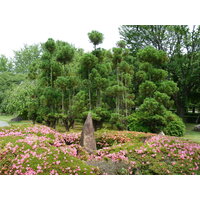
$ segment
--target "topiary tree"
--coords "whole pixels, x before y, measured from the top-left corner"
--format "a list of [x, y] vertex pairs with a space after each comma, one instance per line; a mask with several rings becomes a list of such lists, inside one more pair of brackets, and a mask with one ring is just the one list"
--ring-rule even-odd
[[92, 44], [93, 42], [94, 48], [95, 50], [96, 48], [96, 46], [102, 43], [104, 38], [103, 34], [97, 31], [94, 30], [89, 33], [88, 34], [89, 39]]
[[[148, 47], [138, 51], [137, 57], [140, 61], [138, 71], [135, 77], [136, 84], [135, 89], [137, 96], [136, 102], [137, 108], [136, 113], [132, 114], [128, 119], [128, 126], [130, 130], [143, 131], [148, 131], [156, 133], [160, 132], [165, 130], [167, 135], [175, 135], [179, 136], [183, 135], [184, 129], [183, 122], [176, 115], [172, 113], [168, 110], [173, 108], [174, 98], [178, 90], [176, 83], [168, 79], [168, 73], [160, 68], [167, 60], [165, 52], [159, 51], [153, 48]], [[176, 117], [171, 118], [173, 122], [171, 123], [168, 116], [169, 115], [175, 115]], [[178, 128], [175, 130], [176, 124]]]
[[166, 109], [163, 105], [158, 102], [153, 98], [146, 98], [144, 102], [139, 108], [136, 112], [128, 117], [128, 126], [129, 130], [135, 131], [148, 132], [158, 133], [163, 130], [166, 135], [177, 136], [183, 136], [185, 130], [185, 126], [182, 120], [176, 115]]

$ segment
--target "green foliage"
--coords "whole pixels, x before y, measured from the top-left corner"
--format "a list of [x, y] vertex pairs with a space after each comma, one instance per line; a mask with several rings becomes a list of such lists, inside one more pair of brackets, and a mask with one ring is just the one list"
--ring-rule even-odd
[[147, 47], [138, 51], [137, 55], [138, 59], [142, 62], [146, 62], [151, 63], [151, 64], [156, 66], [160, 66], [165, 63], [167, 62], [167, 56], [165, 52], [160, 50], [156, 50], [156, 49], [150, 46]]
[[142, 132], [150, 132], [150, 128], [144, 125], [141, 121], [142, 116], [138, 116], [143, 114], [141, 113], [133, 113], [132, 115], [128, 116], [128, 130]]
[[165, 108], [170, 109], [172, 107], [173, 103], [172, 99], [171, 101], [170, 98], [166, 93], [162, 93], [158, 91], [157, 90], [154, 94], [154, 97], [156, 101], [160, 103], [160, 104], [165, 106]]
[[96, 65], [98, 61], [97, 57], [90, 53], [88, 53], [84, 54], [81, 58], [80, 63], [81, 67], [80, 72], [84, 78], [88, 79], [89, 78], [89, 74], [91, 71]]
[[104, 38], [102, 33], [101, 33], [97, 31], [94, 30], [92, 31], [89, 33], [88, 32], [88, 37], [89, 37], [91, 44], [92, 42], [96, 50], [96, 45], [98, 45], [102, 43]]
[[25, 45], [23, 48], [18, 51], [14, 51], [14, 57], [12, 61], [14, 66], [13, 65], [13, 70], [18, 73], [23, 73], [25, 74], [29, 72], [29, 69], [32, 64], [38, 61], [41, 55], [42, 51], [40, 45]]
[[[141, 127], [143, 126], [148, 130], [155, 133], [158, 132], [160, 132], [166, 124], [166, 119], [165, 121], [164, 114], [165, 110], [164, 106], [159, 103], [153, 98], [147, 98], [143, 101], [145, 102], [139, 107], [138, 112], [137, 110], [138, 115], [136, 114], [137, 118], [138, 118], [136, 122], [137, 122], [137, 127]], [[139, 131], [143, 131], [141, 130], [136, 130]], [[132, 122], [131, 122], [132, 124], [134, 123]]]
[[179, 89], [178, 88], [176, 83], [175, 82], [166, 80], [167, 81], [162, 81], [159, 86], [158, 91], [164, 93], [165, 93], [169, 96], [171, 96], [176, 93], [177, 93]]
[[121, 48], [125, 48], [126, 46], [126, 42], [123, 40], [121, 40], [117, 42], [117, 47]]
[[148, 77], [145, 71], [138, 71], [137, 73], [136, 71], [135, 78], [136, 80], [139, 84], [145, 81], [146, 79], [147, 81], [147, 77]]
[[122, 130], [126, 129], [126, 123], [127, 125], [126, 118], [126, 117], [118, 113], [112, 113], [110, 119], [110, 124], [111, 122], [112, 126], [115, 126], [118, 130]]
[[[176, 25], [124, 25], [120, 27], [120, 34], [122, 39], [126, 42], [126, 46], [132, 50], [132, 53], [136, 53], [141, 61], [145, 61], [156, 64], [158, 68], [162, 68], [168, 72], [168, 78], [176, 83], [179, 90], [177, 94], [176, 100], [177, 110], [178, 114], [182, 117], [185, 115], [187, 111], [186, 107], [188, 107], [190, 102], [197, 107], [198, 105], [200, 93], [199, 89], [200, 80], [199, 76], [200, 70], [199, 60], [200, 40], [200, 26]], [[161, 50], [165, 51], [168, 54], [165, 57]], [[167, 62], [166, 57], [168, 57], [168, 63], [163, 64], [166, 60]], [[156, 52], [153, 47], [159, 51]]]
[[0, 105], [1, 103], [0, 108], [1, 112], [5, 112], [7, 110], [3, 109], [6, 107], [2, 105], [2, 103], [7, 97], [6, 93], [10, 90], [13, 90], [11, 89], [16, 87], [14, 86], [17, 86], [25, 80], [25, 75], [20, 73], [16, 74], [12, 72], [0, 72], [0, 84], [1, 82], [0, 87]]
[[6, 113], [20, 115], [25, 117], [26, 119], [27, 115], [27, 114], [32, 103], [34, 103], [34, 99], [30, 98], [35, 95], [34, 94], [36, 90], [36, 88], [34, 82], [32, 82], [26, 81], [21, 84], [14, 87], [14, 89], [11, 89], [6, 92], [6, 95], [3, 101], [2, 105], [3, 111], [4, 109]]
[[7, 72], [5, 71], [9, 72], [13, 70], [13, 62], [12, 64], [11, 60], [9, 60], [6, 56], [2, 55], [0, 55], [0, 73], [3, 72]]
[[151, 97], [153, 96], [155, 91], [156, 91], [157, 87], [153, 82], [149, 81], [146, 81], [142, 83], [139, 87], [139, 93], [143, 98], [147, 97]]
[[173, 136], [177, 136], [179, 137], [184, 135], [185, 130], [185, 126], [181, 118], [174, 114], [170, 112], [166, 112], [166, 116], [167, 124], [166, 129], [165, 127], [164, 131], [166, 134], [167, 135]]
[[167, 79], [168, 73], [167, 71], [160, 69], [152, 69], [151, 74], [151, 80], [155, 82], [157, 82], [162, 81]]
[[144, 102], [135, 113], [129, 116], [128, 121], [128, 125], [129, 129], [133, 131], [150, 132], [158, 133], [163, 130], [166, 135], [179, 136], [183, 136], [183, 134], [185, 129], [184, 124], [181, 119], [170, 111], [167, 111], [165, 107], [154, 99], [155, 98], [146, 98]]
[[52, 54], [55, 50], [56, 49], [56, 45], [55, 41], [51, 38], [50, 37], [47, 41], [47, 42], [44, 43], [43, 46], [46, 51]]
[[165, 135], [176, 136], [183, 136], [185, 129], [185, 125], [184, 127], [183, 121], [182, 123], [179, 119], [179, 121], [175, 121], [169, 122], [169, 124], [167, 126], [164, 130], [164, 132], [167, 134]]
[[56, 54], [57, 54], [56, 57], [57, 61], [63, 64], [68, 64], [66, 63], [71, 62], [74, 56], [74, 48], [72, 48], [72, 46], [65, 42], [59, 41], [57, 43], [58, 46]]
[[[63, 41], [56, 41], [50, 38], [41, 47], [37, 45], [31, 46], [26, 46], [15, 56], [15, 60], [20, 61], [21, 71], [28, 80], [20, 85], [21, 89], [14, 86], [22, 82], [14, 83], [12, 88], [4, 86], [12, 81], [10, 77], [6, 78], [2, 82], [1, 94], [2, 100], [6, 97], [3, 105], [4, 111], [12, 113], [22, 113], [34, 121], [41, 122], [53, 127], [60, 123], [64, 124], [67, 131], [73, 126], [76, 120], [80, 121], [83, 120], [88, 112], [93, 113], [93, 118], [96, 128], [102, 127], [104, 122], [109, 122], [117, 129], [127, 129], [127, 118], [130, 114], [133, 120], [129, 122], [129, 126], [137, 130], [157, 132], [164, 129], [168, 123], [166, 119], [166, 112], [171, 109], [175, 109], [173, 101], [177, 100], [177, 95], [180, 91], [177, 84], [172, 81], [172, 74], [168, 69], [168, 62], [171, 62], [171, 57], [164, 50], [161, 45], [158, 49], [151, 41], [148, 45], [141, 41], [140, 47], [133, 53], [127, 46], [129, 41], [123, 40], [118, 42], [116, 47], [111, 50], [106, 50], [95, 46], [103, 42], [103, 35], [97, 31], [93, 31], [88, 34], [90, 41], [94, 44], [95, 48], [93, 51], [86, 53], [81, 49], [77, 49], [68, 43]], [[8, 75], [10, 68], [6, 69], [10, 62], [9, 60], [2, 57], [2, 71], [0, 75]], [[173, 63], [179, 64], [188, 57], [182, 56]], [[150, 31], [148, 26], [142, 26], [140, 30]], [[154, 26], [151, 26], [153, 33], [156, 38], [158, 31], [154, 30]], [[18, 77], [20, 70], [15, 69], [17, 61], [14, 65], [15, 72]], [[148, 39], [143, 31], [144, 40]], [[177, 26], [177, 32], [185, 30], [185, 28], [179, 30]], [[167, 26], [162, 29], [170, 31]], [[151, 34], [152, 41], [156, 40]], [[199, 92], [196, 87], [195, 94]], [[159, 37], [164, 39], [163, 34]], [[163, 26], [159, 26], [160, 31]], [[197, 54], [193, 55], [196, 59]], [[135, 37], [139, 37], [136, 33]], [[160, 39], [156, 42], [160, 43]], [[24, 92], [27, 88], [28, 92]]]
[[146, 98], [144, 101], [144, 102], [138, 109], [139, 112], [144, 113], [148, 113], [146, 114], [152, 116], [157, 114], [161, 114], [163, 113], [165, 109], [163, 105], [158, 102], [153, 98]]

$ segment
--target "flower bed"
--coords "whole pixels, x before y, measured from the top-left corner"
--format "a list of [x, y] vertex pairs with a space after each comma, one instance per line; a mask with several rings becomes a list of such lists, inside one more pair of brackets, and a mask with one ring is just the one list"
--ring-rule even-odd
[[[167, 136], [161, 136], [149, 133], [122, 131], [111, 131], [107, 133], [101, 133], [96, 137], [97, 143], [99, 149], [91, 155], [80, 146], [80, 133], [60, 133], [48, 127], [36, 125], [32, 127], [22, 128], [2, 129], [0, 132], [0, 174], [10, 174], [27, 175], [48, 174], [52, 175], [61, 174], [164, 174], [189, 174], [191, 175], [200, 174], [199, 164], [200, 156], [200, 144], [188, 141], [180, 138]], [[91, 163], [95, 165], [93, 167]]]

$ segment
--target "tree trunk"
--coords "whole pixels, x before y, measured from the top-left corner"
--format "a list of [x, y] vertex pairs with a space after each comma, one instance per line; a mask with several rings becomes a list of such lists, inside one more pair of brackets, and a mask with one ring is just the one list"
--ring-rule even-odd
[[177, 104], [177, 113], [183, 120], [184, 118], [184, 117], [186, 113], [186, 107], [182, 104]]
[[70, 127], [69, 129], [68, 119], [63, 119], [63, 123], [65, 127], [66, 131], [69, 131]]
[[91, 91], [89, 87], [89, 108], [90, 112], [92, 108], [91, 105]]
[[65, 111], [64, 104], [64, 90], [62, 93], [62, 112], [64, 115], [64, 109]]

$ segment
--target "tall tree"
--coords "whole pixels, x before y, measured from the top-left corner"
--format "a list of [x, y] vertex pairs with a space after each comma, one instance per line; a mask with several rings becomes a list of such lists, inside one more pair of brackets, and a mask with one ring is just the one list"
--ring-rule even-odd
[[12, 61], [5, 56], [4, 55], [0, 55], [0, 74], [2, 72], [9, 71], [9, 72], [13, 70], [13, 65]]
[[129, 118], [129, 127], [131, 130], [148, 132], [148, 131], [157, 133], [163, 130], [166, 134], [171, 135], [182, 136], [184, 132], [184, 125], [182, 121], [175, 115], [169, 110], [173, 108], [174, 97], [178, 90], [177, 84], [171, 80], [168, 80], [168, 74], [166, 70], [161, 69], [157, 66], [164, 64], [166, 57], [166, 53], [160, 51], [162, 50], [157, 50], [152, 47], [147, 47], [138, 51], [137, 56], [139, 60], [139, 69], [135, 77], [135, 83], [138, 82], [135, 88], [135, 92], [137, 97], [136, 100], [137, 110]]
[[38, 59], [40, 58], [42, 50], [40, 45], [24, 45], [24, 47], [17, 51], [14, 51], [14, 57], [12, 61], [13, 63], [15, 72], [20, 73], [28, 73], [29, 69], [29, 66], [33, 63]]
[[94, 48], [95, 50], [96, 48], [96, 46], [102, 43], [104, 38], [102, 33], [101, 33], [97, 31], [94, 30], [89, 33], [88, 34], [89, 39], [92, 44], [93, 42]]
[[175, 26], [163, 26], [165, 25], [153, 26], [125, 25], [120, 27], [120, 32], [121, 36], [133, 53], [138, 51], [140, 49], [148, 46], [152, 46], [159, 50], [163, 50], [168, 53], [169, 61], [167, 64], [162, 66], [162, 68], [168, 71], [170, 76], [177, 84], [180, 90], [177, 95], [176, 101], [177, 111], [179, 115], [183, 117], [187, 111], [188, 103], [192, 97], [192, 93], [197, 89], [200, 82], [200, 74], [198, 73], [200, 69], [199, 61], [200, 39], [200, 26], [194, 26], [190, 27], [185, 25]]

